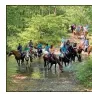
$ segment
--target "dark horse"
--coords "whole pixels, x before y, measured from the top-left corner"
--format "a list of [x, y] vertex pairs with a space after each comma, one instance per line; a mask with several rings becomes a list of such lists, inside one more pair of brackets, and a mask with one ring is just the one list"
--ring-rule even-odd
[[22, 64], [24, 61], [25, 55], [21, 54], [19, 51], [13, 50], [11, 51], [10, 52], [8, 55], [9, 56], [14, 55], [16, 60], [18, 64], [19, 67], [20, 65], [20, 60]]
[[[80, 49], [80, 48], [76, 50], [71, 46], [69, 46], [68, 51], [68, 53], [63, 56], [64, 57], [59, 56], [59, 61], [62, 62], [62, 66], [64, 61], [65, 67], [68, 62], [68, 66], [70, 62], [74, 61], [75, 63], [75, 57], [77, 57], [79, 62], [81, 62], [81, 55], [82, 49]], [[61, 51], [61, 50], [60, 49], [60, 51]]]
[[[52, 65], [55, 64], [55, 70], [56, 70], [56, 64], [58, 63], [59, 66], [59, 69], [63, 72], [63, 69], [62, 69], [63, 68], [62, 65], [60, 63], [59, 59], [53, 54], [50, 56], [46, 54], [43, 56], [43, 59], [44, 59], [44, 67], [46, 67], [47, 65], [52, 64], [50, 65], [50, 68], [47, 69], [51, 69]], [[49, 66], [48, 67], [49, 67]]]

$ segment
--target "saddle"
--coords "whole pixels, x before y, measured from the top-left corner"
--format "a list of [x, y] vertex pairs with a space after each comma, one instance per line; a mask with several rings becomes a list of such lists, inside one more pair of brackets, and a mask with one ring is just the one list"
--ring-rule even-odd
[[50, 60], [54, 62], [56, 61], [56, 58], [54, 54], [50, 54]]

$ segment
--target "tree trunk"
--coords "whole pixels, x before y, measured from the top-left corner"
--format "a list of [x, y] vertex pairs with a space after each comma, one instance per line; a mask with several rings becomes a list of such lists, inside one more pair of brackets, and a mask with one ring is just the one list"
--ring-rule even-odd
[[54, 8], [54, 15], [56, 15], [56, 5]]
[[50, 5], [49, 7], [49, 16], [50, 14]]

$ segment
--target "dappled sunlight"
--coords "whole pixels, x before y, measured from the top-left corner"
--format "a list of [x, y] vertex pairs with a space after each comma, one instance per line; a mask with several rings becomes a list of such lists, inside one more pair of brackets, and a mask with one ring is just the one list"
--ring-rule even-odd
[[33, 72], [31, 77], [34, 79], [40, 79], [41, 78], [41, 74], [38, 72], [34, 72], [34, 74]]
[[17, 75], [16, 75], [11, 76], [15, 79], [23, 80], [27, 78], [28, 77], [20, 74]]

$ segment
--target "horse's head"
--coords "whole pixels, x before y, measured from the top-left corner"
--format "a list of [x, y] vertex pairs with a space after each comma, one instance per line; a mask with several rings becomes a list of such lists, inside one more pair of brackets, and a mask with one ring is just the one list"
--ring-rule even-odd
[[10, 51], [11, 52], [7, 55], [9, 56], [13, 55], [17, 56], [21, 55], [19, 51], [14, 50]]
[[7, 55], [10, 56], [14, 54], [13, 51], [14, 50], [10, 51], [11, 52]]
[[80, 45], [77, 50], [78, 54], [81, 54], [83, 50], [83, 49]]
[[77, 43], [73, 43], [73, 47], [77, 47]]

